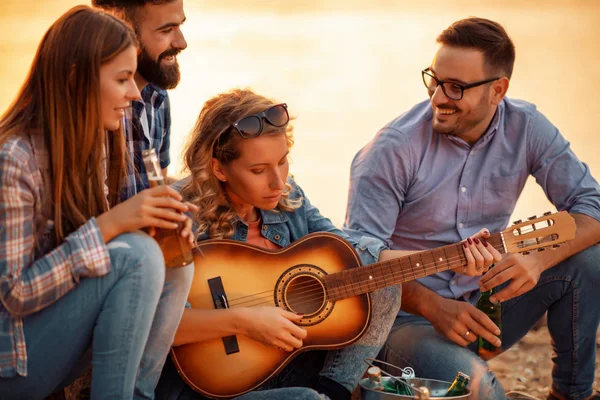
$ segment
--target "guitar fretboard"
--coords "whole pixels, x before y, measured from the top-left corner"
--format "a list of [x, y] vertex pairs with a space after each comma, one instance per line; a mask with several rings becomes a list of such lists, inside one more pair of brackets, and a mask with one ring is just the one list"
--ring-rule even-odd
[[[324, 279], [329, 299], [335, 301], [363, 294], [394, 285], [399, 284], [462, 266], [466, 266], [468, 262], [464, 254], [464, 249], [462, 243], [445, 246], [431, 250], [422, 251], [414, 254], [357, 268], [347, 269], [337, 273], [327, 275]], [[501, 234], [497, 233], [490, 236], [486, 241], [501, 253], [505, 253], [505, 248], [503, 244]]]

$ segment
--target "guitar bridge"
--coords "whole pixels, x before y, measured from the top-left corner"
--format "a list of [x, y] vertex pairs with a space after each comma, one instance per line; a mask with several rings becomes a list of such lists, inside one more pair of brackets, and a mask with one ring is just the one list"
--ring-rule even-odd
[[[216, 277], [208, 280], [209, 289], [210, 289], [214, 305], [216, 309], [226, 309], [230, 308], [228, 301], [222, 282], [221, 277]], [[235, 334], [230, 336], [224, 337], [222, 339], [225, 349], [227, 355], [239, 352], [239, 346]]]

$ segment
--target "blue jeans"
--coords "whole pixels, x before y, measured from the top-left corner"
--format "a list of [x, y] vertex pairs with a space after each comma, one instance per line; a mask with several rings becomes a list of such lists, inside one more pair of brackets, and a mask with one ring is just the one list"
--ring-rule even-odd
[[154, 240], [142, 232], [133, 232], [119, 236], [108, 243], [112, 270], [103, 277], [82, 279], [79, 285], [51, 306], [24, 319], [24, 329], [28, 360], [28, 376], [0, 379], [0, 399], [42, 399], [54, 391], [67, 385], [79, 375], [91, 360], [92, 370], [91, 394], [93, 399], [153, 399], [155, 386], [173, 340], [175, 331], [181, 317], [193, 275], [193, 266], [165, 270], [162, 253]]
[[[267, 382], [258, 390], [241, 396], [236, 399], [243, 400], [297, 399], [302, 400], [323, 399], [321, 395], [314, 390], [320, 377], [327, 378], [336, 382], [348, 391], [348, 397], [357, 386], [367, 367], [363, 359], [376, 357], [387, 337], [400, 306], [401, 296], [400, 286], [394, 286], [371, 293], [372, 309], [372, 319], [366, 332], [358, 341], [347, 347], [333, 351], [311, 351], [302, 354], [297, 357], [275, 377]], [[205, 398], [188, 387], [177, 373], [172, 363], [168, 360], [156, 390], [156, 400], [200, 400]]]
[[[600, 246], [595, 245], [569, 258], [543, 273], [537, 285], [527, 293], [502, 303], [502, 349], [506, 350], [521, 339], [544, 314], [548, 311], [548, 325], [554, 351], [552, 376], [553, 380], [551, 391], [563, 397], [573, 399], [583, 399], [591, 395], [594, 376], [596, 345], [596, 335], [600, 319], [600, 290]], [[381, 353], [380, 358], [399, 367], [412, 367], [418, 377], [450, 381], [454, 379], [459, 370], [471, 376], [470, 388], [474, 399], [505, 399], [504, 390], [487, 365], [475, 352], [476, 342], [464, 348], [457, 345], [438, 334], [426, 319], [416, 316], [398, 317]]]

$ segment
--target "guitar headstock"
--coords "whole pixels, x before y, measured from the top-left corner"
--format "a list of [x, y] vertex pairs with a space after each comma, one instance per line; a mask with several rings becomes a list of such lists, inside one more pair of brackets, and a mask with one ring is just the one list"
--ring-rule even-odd
[[539, 217], [534, 216], [529, 218], [526, 222], [520, 220], [515, 221], [514, 225], [503, 231], [502, 235], [507, 252], [512, 253], [520, 253], [527, 254], [533, 250], [543, 251], [548, 247], [558, 248], [561, 243], [575, 238], [576, 225], [572, 216], [566, 210], [555, 213], [546, 212], [543, 216]]

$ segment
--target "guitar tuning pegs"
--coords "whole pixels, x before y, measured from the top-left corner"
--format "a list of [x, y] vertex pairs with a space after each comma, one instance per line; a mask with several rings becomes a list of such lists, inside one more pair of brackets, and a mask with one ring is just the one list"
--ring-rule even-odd
[[534, 215], [530, 217], [528, 217], [528, 220], [533, 220], [537, 218], [537, 217], [538, 216]]
[[562, 245], [558, 244], [553, 244], [555, 245], [551, 245], [553, 246], [551, 247], [555, 249], [560, 247]]
[[544, 213], [543, 212], [543, 216], [548, 216], [552, 214], [552, 212], [550, 211], [548, 211]]
[[537, 252], [542, 252], [546, 250], [546, 248], [545, 247], [541, 247], [537, 249], [539, 251]]
[[513, 224], [516, 225], [522, 223], [522, 220], [519, 219], [519, 220], [514, 221]]
[[524, 251], [523, 250], [522, 255], [529, 255], [530, 253], [530, 251]]

